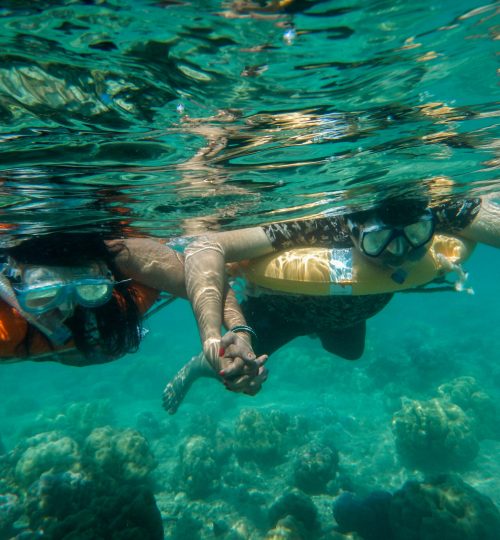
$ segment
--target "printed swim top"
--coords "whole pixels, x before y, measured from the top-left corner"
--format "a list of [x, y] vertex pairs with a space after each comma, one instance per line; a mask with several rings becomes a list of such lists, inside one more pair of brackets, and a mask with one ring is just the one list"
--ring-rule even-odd
[[[298, 246], [322, 246], [340, 248], [348, 248], [353, 246], [346, 222], [345, 216], [330, 216], [325, 217], [277, 223], [265, 226], [263, 228], [273, 247], [278, 251]], [[436, 223], [436, 231], [449, 234], [458, 233], [473, 221], [481, 206], [481, 199], [463, 199], [443, 202], [431, 207]]]

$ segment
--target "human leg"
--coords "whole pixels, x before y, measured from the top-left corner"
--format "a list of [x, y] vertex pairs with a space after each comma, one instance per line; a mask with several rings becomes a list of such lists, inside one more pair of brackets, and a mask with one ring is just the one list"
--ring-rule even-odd
[[355, 360], [360, 358], [364, 351], [366, 332], [366, 321], [362, 321], [352, 327], [327, 330], [317, 333], [325, 350], [348, 360]]

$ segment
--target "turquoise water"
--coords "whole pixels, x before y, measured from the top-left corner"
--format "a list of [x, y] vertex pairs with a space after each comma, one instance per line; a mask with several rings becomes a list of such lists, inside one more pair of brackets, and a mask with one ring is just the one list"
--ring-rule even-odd
[[[66, 1], [0, 3], [0, 217], [4, 246], [30, 235], [66, 228], [113, 231], [115, 226], [164, 238], [305, 216], [360, 202], [370, 205], [385, 195], [431, 186], [435, 193], [482, 194], [498, 190], [496, 55], [497, 6], [478, 2], [299, 1], [271, 10], [271, 2]], [[156, 538], [154, 503], [136, 501], [142, 489], [154, 494], [166, 539], [238, 539], [276, 538], [390, 540], [389, 533], [372, 525], [366, 498], [377, 489], [394, 494], [391, 515], [394, 540], [498, 538], [493, 511], [479, 493], [500, 506], [498, 322], [498, 250], [481, 246], [466, 265], [475, 293], [400, 294], [368, 324], [367, 349], [361, 360], [352, 363], [324, 353], [317, 340], [300, 337], [269, 359], [270, 378], [255, 398], [228, 393], [212, 379], [196, 383], [176, 415], [167, 417], [160, 405], [164, 384], [200, 347], [189, 305], [180, 299], [152, 318], [140, 351], [112, 364], [81, 369], [34, 363], [4, 365], [0, 378], [0, 433], [7, 455], [0, 462], [0, 540], [31, 529], [49, 538]], [[331, 508], [345, 492], [356, 494], [357, 533], [342, 532]], [[428, 529], [415, 526], [423, 511], [405, 482], [415, 479], [430, 504]], [[438, 473], [454, 473], [476, 492], [455, 480], [435, 481]], [[295, 524], [277, 522], [287, 514], [294, 515]]]
[[327, 210], [359, 199], [372, 204], [375, 191], [416, 187], [435, 177], [451, 178], [452, 191], [487, 191], [496, 187], [496, 93], [495, 6], [473, 1], [443, 2], [292, 2], [288, 12], [260, 10], [249, 2], [131, 2], [2, 2], [0, 14], [2, 63], [0, 67], [0, 156], [2, 183], [2, 221], [14, 224], [16, 234], [72, 225], [103, 228], [120, 221], [162, 237], [206, 228], [233, 227]]

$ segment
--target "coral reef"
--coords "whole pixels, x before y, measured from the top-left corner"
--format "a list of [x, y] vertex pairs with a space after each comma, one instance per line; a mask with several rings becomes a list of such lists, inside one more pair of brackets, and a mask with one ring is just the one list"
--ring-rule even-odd
[[199, 539], [205, 538], [209, 539], [218, 538], [225, 540], [260, 540], [263, 536], [241, 508], [235, 508], [236, 501], [230, 502], [214, 498], [193, 500], [189, 499], [186, 493], [182, 492], [174, 496], [166, 493], [159, 494], [158, 498], [166, 526], [165, 537], [172, 540]]
[[42, 530], [45, 537], [56, 540], [70, 537], [79, 538], [142, 539], [163, 540], [162, 521], [151, 490], [142, 485], [122, 483], [116, 485], [113, 490], [104, 491], [99, 484], [82, 474], [67, 473], [56, 474], [45, 473], [30, 488], [26, 503], [26, 508], [31, 530]]
[[[301, 449], [305, 439], [314, 439], [312, 432], [299, 416], [293, 416], [273, 410], [264, 412], [254, 409], [242, 410], [231, 426], [219, 425], [197, 413], [187, 422], [183, 430], [185, 435], [178, 446], [177, 456], [169, 466], [160, 465], [160, 471], [169, 475], [169, 498], [162, 494], [160, 498], [162, 510], [169, 518], [166, 523], [166, 534], [168, 538], [180, 538], [189, 533], [189, 538], [210, 538], [215, 534], [225, 540], [257, 539], [261, 540], [269, 529], [275, 527], [278, 520], [292, 513], [303, 530], [304, 526], [299, 520], [306, 520], [306, 530], [319, 527], [314, 504], [308, 495], [297, 490], [292, 494], [289, 489], [293, 483], [294, 473], [293, 461], [287, 458], [289, 452], [297, 445]], [[337, 457], [333, 449], [328, 450], [321, 470], [335, 474]], [[288, 497], [278, 503], [275, 499], [277, 493], [288, 493]], [[283, 515], [278, 509], [283, 503], [290, 508]], [[317, 445], [317, 452], [323, 451], [326, 446]], [[320, 460], [317, 455], [310, 461]]]
[[303, 538], [311, 538], [317, 535], [320, 531], [320, 525], [318, 519], [318, 511], [310, 497], [298, 489], [290, 489], [274, 501], [269, 510], [269, 520], [271, 525], [275, 525], [281, 520], [290, 516], [296, 523], [295, 527], [301, 530]]
[[397, 491], [393, 496], [390, 507], [390, 519], [391, 527], [395, 540], [497, 540], [500, 536], [500, 512], [488, 497], [482, 495], [455, 475], [441, 475], [433, 480], [426, 482], [411, 481], [406, 483], [401, 490]]
[[494, 540], [500, 536], [500, 513], [491, 500], [478, 492], [461, 480], [458, 476], [444, 474], [426, 482], [410, 481], [406, 482], [403, 487], [392, 495], [386, 492], [373, 492], [363, 498], [351, 493], [344, 493], [334, 501], [333, 513], [341, 533], [358, 533], [363, 540]]
[[500, 418], [498, 409], [492, 398], [480, 387], [475, 378], [467, 376], [463, 376], [455, 379], [438, 387], [438, 392], [442, 398], [446, 399], [460, 407], [471, 419], [478, 439], [500, 439]]
[[264, 465], [272, 465], [283, 459], [285, 455], [284, 438], [283, 433], [286, 426], [281, 418], [276, 419], [270, 415], [265, 416], [260, 412], [254, 409], [246, 409], [241, 411], [235, 427], [235, 451], [238, 457], [244, 460], [250, 459]]
[[140, 433], [132, 429], [116, 430], [108, 426], [108, 427], [94, 429], [87, 438], [84, 445], [83, 456], [84, 461], [88, 467], [100, 473], [103, 472], [118, 480], [142, 480], [147, 477], [157, 464], [146, 440]]
[[302, 443], [307, 427], [299, 416], [293, 418], [281, 411], [274, 410], [264, 413], [254, 409], [243, 409], [235, 423], [234, 434], [234, 452], [241, 461], [253, 461], [262, 467], [273, 466], [284, 461], [288, 451]]
[[329, 482], [334, 479], [338, 471], [338, 465], [339, 459], [337, 450], [321, 443], [312, 442], [298, 449], [293, 464], [295, 486], [309, 494], [315, 494], [324, 493]]
[[[410, 482], [393, 495], [411, 473], [400, 464], [403, 459], [424, 469], [449, 465], [456, 467], [470, 463], [469, 435], [477, 446], [471, 396], [480, 391], [467, 380], [457, 380], [440, 389], [441, 399], [407, 402], [394, 417], [392, 433], [389, 414], [384, 410], [381, 391], [378, 409], [367, 412], [374, 396], [357, 394], [357, 401], [338, 409], [331, 393], [304, 417], [302, 407], [298, 413], [278, 411], [274, 407], [231, 411], [222, 419], [201, 409], [183, 417], [157, 421], [154, 414], [135, 411], [130, 417], [150, 435], [151, 444], [136, 430], [93, 425], [106, 419], [98, 411], [104, 409], [81, 406], [65, 408], [60, 417], [45, 415], [46, 425], [62, 428], [29, 437], [0, 459], [0, 538], [37, 540], [43, 537], [57, 540], [107, 538], [114, 540], [188, 540], [435, 540], [418, 521], [431, 514], [441, 535], [435, 539], [462, 540], [459, 517], [473, 540], [484, 532], [475, 525], [475, 516], [495, 528], [497, 509], [478, 493], [462, 483]], [[477, 467], [466, 471], [468, 480], [477, 480]], [[452, 402], [451, 395], [462, 396], [461, 406]], [[345, 374], [346, 396], [353, 395]], [[419, 537], [416, 528], [420, 527], [429, 536]], [[68, 426], [68, 417], [75, 418], [76, 426]], [[373, 490], [381, 485], [392, 492]], [[394, 435], [401, 460], [397, 459]]]
[[2, 538], [49, 538], [53, 540], [72, 538], [107, 538], [115, 540], [136, 539], [163, 540], [163, 526], [161, 516], [155, 502], [150, 479], [150, 474], [156, 464], [145, 439], [135, 430], [119, 430], [108, 427], [95, 429], [81, 445], [63, 432], [54, 431], [33, 436], [17, 446], [0, 460], [1, 477], [5, 480], [0, 484], [0, 533]]
[[16, 521], [23, 513], [22, 506], [18, 496], [16, 494], [8, 492], [4, 486], [0, 486], [0, 538], [9, 538], [15, 534], [13, 525]]
[[16, 449], [17, 452], [22, 449], [22, 453], [19, 458], [15, 467], [15, 475], [17, 480], [21, 485], [28, 486], [43, 473], [48, 471], [59, 472], [69, 470], [78, 470], [80, 466], [80, 450], [77, 443], [73, 439], [58, 432], [54, 431], [53, 432], [41, 433], [26, 440], [25, 443]]
[[452, 468], [460, 468], [469, 464], [477, 455], [479, 447], [471, 422], [459, 406], [442, 399], [434, 399], [427, 401], [408, 401], [404, 403], [402, 409], [394, 415], [392, 425], [398, 453], [401, 459], [408, 465], [417, 467], [423, 470], [446, 470]]
[[[363, 453], [354, 462], [344, 449], [339, 460], [336, 437], [341, 437], [345, 444], [349, 441], [340, 425], [325, 435], [325, 426], [343, 416], [322, 411], [319, 420], [306, 423], [292, 415], [246, 409], [236, 417], [232, 430], [229, 422], [218, 426], [212, 422], [204, 423], [198, 414], [193, 420], [195, 424], [187, 422], [183, 429], [184, 436], [171, 465], [175, 466], [175, 474], [171, 474], [168, 491], [162, 492], [159, 503], [164, 517], [166, 538], [206, 540], [216, 537], [222, 540], [279, 540], [329, 540], [347, 538], [362, 540], [401, 540], [403, 536], [396, 537], [394, 529], [401, 526], [395, 517], [392, 521], [392, 494], [387, 491], [370, 491], [363, 463], [372, 462], [379, 452], [394, 452], [389, 465], [399, 468], [403, 482], [407, 472], [396, 462], [390, 427], [386, 431], [386, 439], [367, 450], [372, 434], [361, 429], [354, 440], [365, 434], [369, 439], [362, 439]], [[431, 402], [411, 402], [428, 423], [413, 424], [412, 431], [418, 425], [425, 425], [433, 444], [461, 443], [462, 422], [468, 423], [465, 413], [445, 399], [443, 404]], [[353, 491], [337, 497], [332, 514], [333, 495], [342, 485]], [[438, 435], [445, 430], [449, 439], [434, 437], [434, 429]], [[278, 453], [269, 435], [278, 437]], [[402, 484], [394, 482], [391, 488], [395, 489]], [[345, 465], [344, 459], [350, 459], [349, 467]], [[258, 453], [258, 459], [253, 458], [252, 452]], [[334, 530], [335, 518], [339, 527]], [[377, 471], [385, 465], [376, 465]], [[361, 466], [363, 473], [356, 473]]]
[[303, 540], [307, 537], [304, 536], [300, 526], [297, 522], [292, 516], [289, 515], [283, 519], [279, 520], [275, 526], [270, 530], [268, 532], [265, 537], [265, 540]]
[[220, 469], [216, 461], [215, 453], [213, 449], [210, 441], [207, 437], [199, 436], [193, 436], [184, 441], [180, 448], [178, 468], [176, 476], [179, 488], [186, 491], [190, 497], [197, 498], [205, 496], [211, 492], [216, 486], [216, 482], [220, 473]]

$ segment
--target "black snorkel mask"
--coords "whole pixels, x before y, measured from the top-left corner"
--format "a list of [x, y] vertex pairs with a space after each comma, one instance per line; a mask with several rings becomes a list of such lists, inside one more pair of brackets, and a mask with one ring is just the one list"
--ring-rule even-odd
[[403, 284], [409, 272], [402, 266], [406, 261], [413, 262], [420, 260], [426, 253], [426, 245], [433, 237], [435, 230], [435, 220], [431, 211], [427, 210], [416, 220], [404, 225], [390, 225], [375, 217], [368, 220], [364, 223], [357, 223], [348, 218], [347, 223], [356, 244], [364, 255], [375, 260], [379, 258], [386, 267], [393, 268], [391, 277], [397, 284]]
[[[375, 258], [380, 256], [386, 251], [397, 258], [407, 254], [408, 259], [413, 260], [420, 258], [425, 251], [421, 250], [433, 237], [435, 230], [435, 221], [432, 213], [429, 209], [415, 221], [404, 225], [390, 225], [377, 218], [371, 219], [369, 224], [354, 223], [349, 217], [346, 222], [359, 248], [366, 256]], [[407, 251], [407, 245], [412, 249]]]

